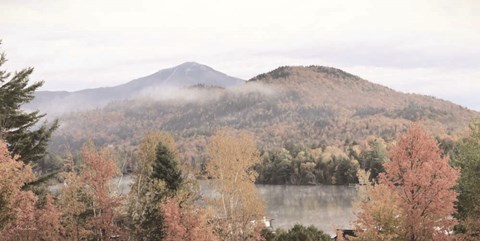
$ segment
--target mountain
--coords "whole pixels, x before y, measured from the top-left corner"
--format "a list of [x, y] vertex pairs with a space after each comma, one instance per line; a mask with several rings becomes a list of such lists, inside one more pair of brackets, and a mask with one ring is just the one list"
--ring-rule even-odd
[[178, 89], [195, 85], [216, 86], [230, 88], [241, 84], [245, 81], [227, 75], [207, 66], [193, 62], [187, 62], [171, 68], [161, 70], [153, 74], [133, 80], [125, 84], [111, 87], [106, 87], [82, 90], [73, 92], [59, 91], [38, 91], [34, 100], [30, 104], [25, 106], [28, 109], [39, 109], [46, 112], [50, 115], [58, 115], [67, 112], [74, 111], [78, 111], [102, 107], [110, 102], [139, 97], [153, 95], [158, 95], [159, 92], [173, 91]]
[[462, 135], [472, 117], [478, 117], [479, 113], [449, 102], [428, 96], [401, 93], [380, 85], [372, 83], [359, 77], [334, 68], [319, 66], [285, 66], [255, 77], [243, 84], [232, 88], [215, 88], [200, 86], [184, 89], [174, 98], [157, 100], [153, 99], [133, 99], [111, 103], [100, 109], [65, 115], [60, 118], [61, 126], [52, 139], [51, 151], [61, 151], [64, 145], [76, 149], [85, 141], [90, 139], [100, 146], [106, 145], [133, 150], [145, 133], [154, 130], [162, 130], [174, 133], [177, 138], [180, 151], [189, 160], [197, 160], [203, 158], [206, 139], [215, 132], [216, 128], [225, 126], [237, 129], [243, 129], [255, 133], [260, 147], [266, 149], [284, 146], [288, 142], [318, 147], [338, 143], [361, 141], [372, 135], [391, 140], [413, 123], [419, 123], [437, 137], [453, 137]]

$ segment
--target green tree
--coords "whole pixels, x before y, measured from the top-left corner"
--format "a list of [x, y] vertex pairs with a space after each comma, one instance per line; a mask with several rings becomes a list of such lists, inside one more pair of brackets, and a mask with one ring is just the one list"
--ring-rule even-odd
[[358, 164], [356, 160], [352, 160], [342, 157], [334, 157], [333, 160], [334, 163], [337, 163], [335, 167], [332, 180], [332, 184], [341, 185], [343, 185], [351, 183], [358, 183], [358, 180], [356, 174], [358, 170]]
[[165, 182], [166, 186], [169, 190], [173, 192], [177, 191], [180, 187], [182, 183], [182, 177], [181, 172], [178, 167], [176, 159], [173, 152], [169, 150], [167, 146], [161, 142], [157, 144], [156, 153], [156, 159], [153, 165], [153, 169], [152, 178], [162, 180]]
[[278, 229], [275, 234], [267, 229], [262, 230], [262, 236], [264, 240], [269, 241], [328, 241], [332, 240], [329, 235], [326, 234], [322, 231], [313, 226], [306, 227], [302, 225], [297, 224], [287, 232], [281, 229]]
[[361, 167], [370, 173], [369, 180], [377, 180], [378, 174], [385, 172], [383, 164], [388, 161], [386, 145], [384, 140], [380, 138], [375, 138], [374, 140], [368, 141], [366, 150], [363, 151], [360, 155], [360, 163]]
[[[457, 216], [461, 221], [472, 220], [480, 220], [480, 138], [480, 120], [474, 120], [470, 125], [471, 132], [469, 137], [459, 143], [458, 148], [458, 154], [457, 158], [454, 162], [455, 165], [460, 168], [461, 174], [458, 182], [457, 189], [459, 192], [457, 207], [458, 212]], [[466, 229], [468, 225], [461, 225], [461, 232], [469, 232]]]
[[[56, 120], [49, 126], [45, 121], [42, 125], [38, 122], [46, 115], [38, 113], [40, 111], [27, 112], [21, 109], [22, 105], [26, 104], [32, 101], [34, 97], [34, 92], [43, 85], [43, 81], [39, 81], [29, 85], [29, 76], [33, 73], [33, 68], [27, 68], [13, 74], [13, 75], [4, 70], [0, 70], [0, 138], [4, 139], [8, 144], [9, 151], [14, 155], [20, 155], [22, 161], [26, 163], [36, 163], [45, 156], [48, 143], [52, 133], [58, 126], [58, 121]], [[7, 60], [4, 53], [0, 53], [0, 68]]]
[[169, 134], [162, 132], [153, 132], [146, 135], [139, 148], [138, 161], [134, 171], [134, 180], [129, 197], [128, 213], [131, 221], [133, 231], [138, 240], [163, 240], [164, 234], [164, 218], [160, 207], [166, 197], [173, 196], [182, 183], [181, 178], [181, 173], [177, 168], [177, 164], [175, 160], [175, 154], [176, 146], [173, 137]]

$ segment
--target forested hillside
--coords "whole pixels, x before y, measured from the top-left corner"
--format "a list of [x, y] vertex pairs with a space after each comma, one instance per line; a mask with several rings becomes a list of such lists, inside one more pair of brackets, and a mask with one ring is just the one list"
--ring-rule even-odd
[[[102, 108], [89, 111], [66, 114], [60, 118], [61, 125], [53, 138], [50, 148], [53, 152], [61, 152], [66, 148], [76, 150], [87, 140], [93, 140], [97, 146], [108, 146], [126, 151], [133, 152], [142, 136], [151, 130], [161, 130], [174, 133], [179, 144], [183, 159], [198, 164], [202, 162], [206, 139], [219, 127], [227, 126], [236, 129], [248, 130], [254, 133], [261, 149], [270, 150], [281, 148], [290, 143], [313, 149], [332, 145], [342, 147], [346, 143], [360, 142], [373, 135], [382, 138], [388, 142], [414, 122], [418, 123], [430, 131], [434, 136], [455, 138], [459, 134], [463, 133], [469, 121], [478, 113], [446, 101], [427, 96], [401, 93], [380, 85], [372, 83], [359, 77], [334, 68], [318, 66], [307, 67], [280, 67], [268, 73], [259, 75], [239, 87], [226, 89], [221, 87], [198, 85], [177, 90], [175, 94], [158, 91], [157, 98], [147, 97], [113, 102]], [[167, 95], [171, 98], [162, 99], [161, 95]]]

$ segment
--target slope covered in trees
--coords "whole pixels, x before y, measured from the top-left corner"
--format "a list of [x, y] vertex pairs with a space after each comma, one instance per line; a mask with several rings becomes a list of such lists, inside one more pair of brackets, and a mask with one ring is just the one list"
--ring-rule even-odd
[[[159, 99], [137, 99], [113, 102], [104, 108], [83, 112], [67, 114], [61, 117], [61, 126], [54, 136], [50, 149], [59, 153], [67, 146], [75, 150], [79, 148], [84, 141], [91, 139], [99, 146], [111, 146], [125, 150], [133, 150], [143, 135], [151, 130], [161, 130], [172, 132], [176, 137], [182, 160], [199, 164], [205, 159], [205, 144], [216, 128], [225, 126], [236, 129], [244, 129], [255, 133], [260, 148], [267, 150], [284, 147], [288, 142], [302, 145], [314, 149], [332, 145], [341, 146], [345, 143], [361, 142], [371, 135], [381, 137], [387, 141], [394, 139], [398, 133], [414, 122], [420, 123], [436, 136], [440, 137], [451, 136], [454, 140], [458, 134], [465, 131], [468, 121], [478, 113], [452, 103], [426, 96], [400, 93], [380, 85], [375, 84], [338, 69], [318, 66], [307, 67], [281, 67], [268, 73], [259, 75], [240, 87], [225, 89], [199, 85], [181, 90], [177, 93], [182, 98]], [[170, 95], [159, 90], [157, 96]]]

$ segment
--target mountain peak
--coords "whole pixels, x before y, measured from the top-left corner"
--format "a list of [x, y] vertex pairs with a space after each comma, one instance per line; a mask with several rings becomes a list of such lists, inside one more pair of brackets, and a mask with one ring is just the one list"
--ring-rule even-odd
[[181, 68], [198, 67], [206, 67], [210, 68], [208, 66], [192, 61], [187, 61], [189, 62], [185, 62], [177, 66], [173, 67], [174, 68]]
[[177, 66], [177, 67], [182, 66], [205, 66], [205, 65], [197, 63], [198, 62], [192, 61], [189, 61], [185, 62]]
[[361, 78], [355, 75], [349, 73], [343, 70], [337, 68], [325, 66], [320, 66], [313, 65], [306, 67], [306, 68], [315, 72], [324, 73], [330, 76], [340, 78], [346, 78], [357, 79], [361, 79]]
[[221, 73], [206, 65], [191, 61], [187, 62], [185, 62], [181, 64], [174, 67], [170, 68], [171, 69], [186, 71], [198, 70], [199, 71], [212, 71]]
[[340, 69], [324, 66], [311, 65], [309, 66], [282, 66], [275, 69], [269, 72], [261, 74], [249, 80], [250, 81], [268, 81], [274, 79], [283, 79], [299, 77], [308, 77], [313, 75], [311, 74], [320, 74], [327, 78], [338, 79], [351, 79], [360, 80], [361, 78], [355, 75], [349, 73]]
[[191, 61], [189, 61], [176, 66], [161, 70], [151, 75], [140, 78], [124, 85], [138, 89], [156, 87], [171, 87], [180, 88], [200, 84], [211, 86], [230, 87], [236, 86], [243, 83], [244, 81], [234, 77], [229, 76], [214, 69], [206, 65]]

